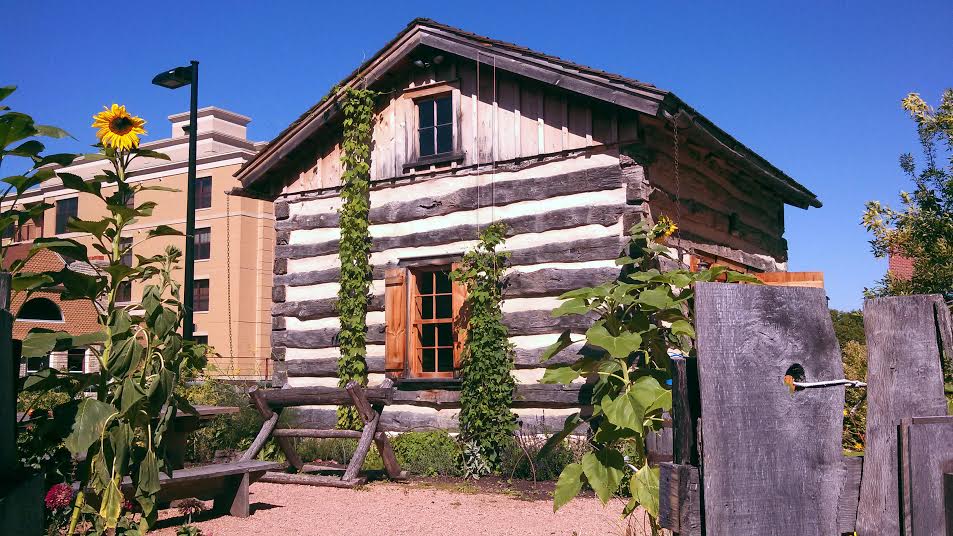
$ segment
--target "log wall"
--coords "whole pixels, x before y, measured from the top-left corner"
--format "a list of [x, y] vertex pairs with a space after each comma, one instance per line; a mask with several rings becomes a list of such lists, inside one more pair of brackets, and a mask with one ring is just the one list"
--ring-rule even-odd
[[[406, 89], [425, 88], [441, 80], [451, 83], [458, 106], [458, 148], [465, 158], [441, 169], [406, 169], [405, 164], [413, 159], [413, 101], [396, 91], [382, 101], [375, 123], [370, 217], [372, 280], [368, 322], [368, 359], [371, 385], [384, 380], [384, 271], [407, 260], [431, 257], [457, 258], [474, 246], [481, 229], [493, 221], [506, 222], [509, 232], [505, 247], [511, 254], [504, 314], [516, 352], [516, 378], [521, 385], [535, 385], [544, 373], [537, 358], [564, 328], [582, 333], [591, 324], [591, 318], [550, 318], [562, 292], [611, 280], [619, 273], [614, 260], [624, 248], [626, 229], [639, 218], [666, 215], [679, 221], [684, 245], [761, 271], [784, 270], [783, 205], [778, 196], [686, 140], [680, 155], [680, 180], [674, 185], [671, 135], [661, 123], [498, 72], [496, 78], [481, 71], [478, 94], [475, 65], [450, 62], [439, 70], [407, 80]], [[338, 228], [340, 153], [335, 145], [316, 148], [287, 185], [275, 205], [276, 239], [272, 341], [276, 384], [298, 387], [336, 385], [337, 335], [340, 326], [335, 307], [339, 285]], [[412, 401], [388, 407], [381, 424], [388, 430], [455, 427], [457, 410], [429, 407]], [[517, 408], [528, 429], [559, 429], [570, 408]], [[327, 426], [333, 418], [332, 407], [298, 410], [300, 419], [316, 426]], [[577, 344], [556, 357], [554, 362], [567, 362], [583, 349]]]

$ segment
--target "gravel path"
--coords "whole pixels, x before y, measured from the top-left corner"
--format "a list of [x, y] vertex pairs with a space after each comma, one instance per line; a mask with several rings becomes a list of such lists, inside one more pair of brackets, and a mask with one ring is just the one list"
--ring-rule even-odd
[[[375, 483], [358, 490], [280, 484], [256, 483], [251, 488], [252, 515], [244, 520], [228, 516], [208, 517], [195, 522], [207, 536], [226, 536], [252, 534], [283, 536], [314, 534], [324, 536], [396, 535], [432, 536], [441, 535], [489, 535], [550, 536], [627, 535], [625, 524], [619, 518], [621, 504], [611, 503], [605, 509], [595, 497], [578, 498], [553, 514], [551, 500], [526, 500], [515, 494], [482, 492], [465, 484], [439, 486], [415, 484]], [[175, 527], [185, 522], [175, 510], [164, 510], [160, 516], [160, 530], [154, 533], [160, 536], [175, 536]]]

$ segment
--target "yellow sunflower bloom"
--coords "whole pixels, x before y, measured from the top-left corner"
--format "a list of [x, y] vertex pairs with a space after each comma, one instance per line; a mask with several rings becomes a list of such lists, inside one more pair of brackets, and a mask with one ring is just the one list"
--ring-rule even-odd
[[139, 117], [133, 116], [127, 112], [125, 106], [114, 104], [109, 108], [104, 107], [104, 111], [94, 115], [92, 127], [99, 129], [97, 136], [103, 145], [118, 150], [129, 150], [139, 147], [139, 135], [145, 135], [146, 131], [143, 127], [146, 121]]
[[654, 229], [656, 242], [661, 243], [673, 234], [678, 229], [677, 225], [668, 217], [663, 214], [659, 219]]

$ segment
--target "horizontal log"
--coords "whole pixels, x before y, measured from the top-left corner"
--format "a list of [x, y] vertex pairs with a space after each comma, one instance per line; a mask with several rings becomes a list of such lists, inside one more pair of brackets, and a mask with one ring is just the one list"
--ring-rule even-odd
[[[507, 237], [523, 234], [575, 228], [587, 225], [599, 225], [608, 226], [615, 225], [624, 212], [625, 205], [616, 205], [575, 207], [550, 211], [546, 213], [500, 219], [507, 227]], [[371, 251], [375, 253], [392, 249], [431, 246], [478, 239], [480, 233], [485, 225], [474, 223], [447, 228], [428, 230], [406, 235], [390, 237], [377, 237], [372, 239]], [[339, 248], [339, 239], [311, 244], [276, 245], [275, 255], [280, 258], [297, 259], [321, 256], [336, 253]]]
[[277, 437], [323, 438], [361, 438], [362, 431], [350, 430], [326, 429], [327, 430], [313, 429], [293, 429], [288, 428], [284, 429], [277, 429], [273, 431], [272, 436]]
[[274, 472], [268, 472], [258, 481], [270, 483], [307, 485], [343, 488], [353, 488], [365, 484], [367, 479], [361, 477], [348, 481], [343, 480], [339, 477], [335, 476], [314, 475], [298, 473], [294, 474]]
[[[337, 376], [337, 358], [306, 358], [304, 359], [295, 359], [286, 361], [288, 377], [333, 377]], [[381, 373], [385, 372], [383, 357], [365, 357], [367, 364], [369, 373]]]
[[[352, 404], [352, 399], [344, 388], [332, 387], [295, 387], [291, 388], [260, 390], [261, 397], [271, 408], [278, 408], [307, 405], [348, 405]], [[393, 390], [389, 388], [364, 388], [365, 395], [372, 404], [389, 404], [393, 396]]]
[[[569, 330], [575, 333], [584, 333], [597, 318], [593, 314], [581, 316], [573, 315], [553, 318], [550, 311], [518, 311], [504, 314], [504, 322], [508, 328], [510, 336], [517, 336], [549, 334]], [[311, 349], [330, 348], [338, 346], [339, 328], [325, 328], [312, 330], [288, 330], [272, 332], [272, 346], [291, 348], [306, 348]], [[381, 324], [368, 325], [367, 343], [383, 344], [385, 337], [385, 326]]]
[[[518, 202], [543, 200], [555, 197], [619, 188], [622, 183], [621, 174], [618, 165], [588, 169], [547, 177], [499, 182], [492, 187], [482, 186], [467, 187], [442, 196], [417, 198], [407, 201], [393, 202], [370, 208], [369, 219], [372, 225], [405, 222], [492, 206], [502, 206]], [[276, 230], [288, 230], [330, 228], [339, 226], [338, 213], [329, 213], [301, 216], [276, 222]], [[287, 207], [284, 213], [287, 219]]]
[[[616, 278], [621, 270], [617, 268], [570, 269], [543, 269], [530, 272], [514, 272], [507, 276], [504, 294], [506, 299], [550, 296], [557, 296], [565, 292], [583, 287], [598, 285]], [[337, 316], [336, 305], [337, 298], [328, 298], [313, 300], [285, 301], [285, 294], [282, 290], [282, 303], [275, 303], [272, 307], [272, 315], [294, 317], [304, 321]], [[372, 295], [368, 305], [368, 311], [384, 311], [384, 295]]]
[[[525, 348], [517, 348], [515, 352], [515, 362], [516, 368], [538, 368], [538, 367], [559, 365], [572, 363], [583, 357], [596, 357], [601, 355], [605, 352], [598, 348], [587, 345], [583, 342], [579, 342], [571, 345], [564, 349], [548, 360], [544, 362], [539, 361], [542, 355], [546, 350], [546, 347], [523, 349]], [[553, 344], [558, 340], [558, 334], [553, 334]]]
[[[557, 243], [512, 251], [507, 263], [511, 266], [524, 266], [547, 263], [564, 263], [612, 260], [619, 257], [627, 241], [625, 237], [608, 236], [599, 238]], [[341, 270], [337, 267], [313, 271], [286, 273], [287, 260], [285, 258], [285, 270], [280, 273], [275, 271], [274, 285], [301, 286], [339, 282]], [[374, 265], [372, 269], [374, 279], [383, 279], [387, 265]]]

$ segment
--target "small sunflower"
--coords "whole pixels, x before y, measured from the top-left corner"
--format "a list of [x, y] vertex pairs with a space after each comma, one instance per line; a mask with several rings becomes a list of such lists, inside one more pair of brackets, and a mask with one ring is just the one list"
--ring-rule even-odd
[[127, 112], [125, 106], [114, 104], [109, 108], [104, 107], [104, 111], [94, 115], [93, 128], [99, 128], [97, 136], [103, 145], [118, 150], [127, 150], [137, 148], [139, 144], [139, 135], [147, 134], [143, 127], [146, 121], [139, 117], [133, 116]]
[[654, 229], [653, 229], [656, 236], [654, 241], [660, 243], [672, 235], [678, 228], [677, 226], [669, 217], [662, 215], [656, 224]]

